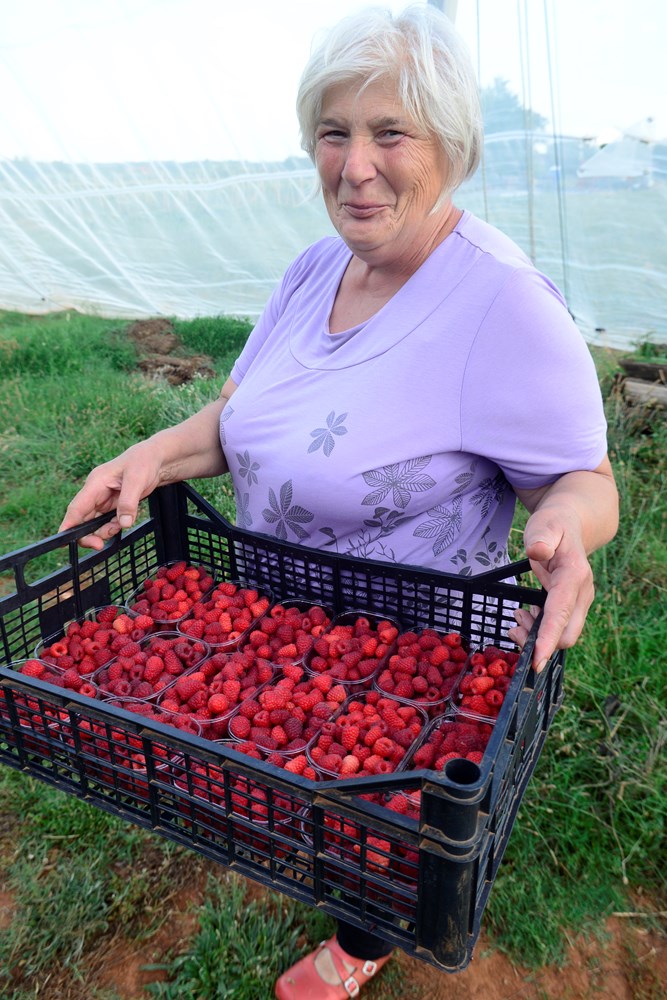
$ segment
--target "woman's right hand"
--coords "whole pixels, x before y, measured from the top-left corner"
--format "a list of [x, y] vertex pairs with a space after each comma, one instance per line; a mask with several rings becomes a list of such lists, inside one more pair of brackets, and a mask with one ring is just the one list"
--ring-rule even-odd
[[116, 513], [112, 519], [90, 534], [82, 537], [79, 542], [82, 546], [98, 550], [102, 549], [106, 541], [135, 522], [138, 512], [139, 503], [161, 484], [161, 462], [158, 449], [154, 441], [149, 439], [133, 445], [120, 455], [92, 470], [88, 476], [84, 485], [68, 506], [58, 531], [64, 531], [115, 509]]
[[220, 440], [219, 425], [221, 413], [236, 385], [228, 378], [225, 388], [226, 394], [210, 403], [181, 423], [157, 432], [151, 437], [132, 446], [115, 458], [93, 469], [82, 488], [70, 503], [59, 530], [63, 531], [115, 509], [116, 513], [112, 519], [94, 532], [81, 538], [80, 545], [99, 550], [107, 540], [135, 522], [140, 502], [159, 486], [192, 478], [205, 478], [220, 475], [228, 470]]

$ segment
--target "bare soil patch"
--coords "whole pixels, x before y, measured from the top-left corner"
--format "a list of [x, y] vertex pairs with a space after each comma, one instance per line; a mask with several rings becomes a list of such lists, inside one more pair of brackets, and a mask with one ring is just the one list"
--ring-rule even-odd
[[187, 355], [179, 338], [176, 334], [170, 320], [164, 319], [137, 320], [126, 328], [126, 334], [136, 346], [139, 356], [137, 367], [148, 377], [164, 379], [172, 385], [180, 385], [190, 381], [197, 376], [209, 378], [215, 374], [212, 361], [207, 355]]
[[[529, 969], [513, 962], [481, 935], [472, 961], [465, 971], [452, 975], [444, 973], [421, 961], [398, 952], [397, 958], [410, 989], [409, 997], [421, 1000], [594, 1000], [664, 1000], [667, 977], [667, 935], [646, 928], [642, 919], [613, 917], [607, 922], [605, 939], [582, 936], [573, 941], [563, 966]], [[207, 861], [202, 866], [195, 884], [179, 892], [178, 902], [161, 928], [140, 945], [121, 936], [100, 943], [87, 960], [88, 981], [115, 992], [121, 1000], [145, 1000], [144, 987], [149, 983], [164, 979], [164, 972], [154, 968], [187, 944], [198, 930], [197, 908], [202, 901], [207, 874], [212, 871], [221, 875], [225, 870]], [[60, 981], [54, 993], [48, 987], [39, 993], [41, 1000], [87, 1000], [85, 988]], [[249, 880], [248, 898], [259, 898], [266, 890]], [[380, 977], [367, 991], [376, 999], [384, 997]]]

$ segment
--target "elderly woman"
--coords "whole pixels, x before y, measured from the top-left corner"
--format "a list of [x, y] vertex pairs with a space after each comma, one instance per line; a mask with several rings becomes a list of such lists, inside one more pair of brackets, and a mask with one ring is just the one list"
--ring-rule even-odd
[[[340, 553], [467, 574], [504, 561], [517, 496], [530, 513], [523, 535], [527, 554], [548, 595], [532, 662], [539, 672], [555, 649], [571, 646], [579, 636], [595, 592], [587, 555], [613, 538], [617, 527], [617, 494], [606, 450], [606, 428], [597, 377], [589, 352], [559, 292], [507, 236], [452, 204], [452, 193], [477, 167], [482, 139], [476, 82], [467, 54], [447, 18], [431, 6], [416, 6], [397, 16], [376, 8], [340, 22], [313, 53], [302, 77], [297, 105], [304, 146], [315, 162], [327, 210], [338, 235], [323, 238], [296, 258], [275, 290], [216, 401], [180, 425], [164, 430], [94, 470], [68, 508], [62, 529], [115, 508], [115, 518], [83, 542], [93, 547], [135, 521], [139, 501], [161, 484], [230, 472], [234, 484], [239, 524], [310, 546], [334, 545]], [[279, 1000], [353, 997], [389, 958], [390, 947], [371, 935], [341, 924], [337, 935], [284, 974], [275, 986]], [[511, 637], [522, 644], [534, 618], [520, 610]]]

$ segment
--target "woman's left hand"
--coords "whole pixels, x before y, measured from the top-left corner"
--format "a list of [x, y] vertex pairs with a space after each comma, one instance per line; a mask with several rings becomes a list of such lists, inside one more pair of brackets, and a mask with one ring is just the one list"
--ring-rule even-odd
[[[581, 633], [595, 593], [592, 570], [582, 541], [573, 527], [558, 522], [551, 508], [534, 513], [526, 524], [524, 535], [526, 552], [535, 575], [548, 593], [533, 655], [533, 666], [539, 674], [555, 650], [568, 648], [574, 645]], [[541, 609], [535, 607], [518, 609], [515, 615], [517, 626], [508, 632], [509, 637], [522, 647]]]
[[[610, 463], [606, 456], [595, 470], [566, 473], [549, 486], [534, 490], [516, 490], [518, 497], [531, 514], [524, 529], [524, 545], [534, 573], [547, 593], [533, 655], [533, 665], [537, 673], [542, 671], [555, 650], [572, 647], [579, 637], [595, 595], [593, 575], [587, 555], [613, 538], [618, 526], [618, 496]], [[539, 612], [538, 608], [518, 609], [515, 616], [518, 625], [507, 633], [518, 645], [523, 646]]]

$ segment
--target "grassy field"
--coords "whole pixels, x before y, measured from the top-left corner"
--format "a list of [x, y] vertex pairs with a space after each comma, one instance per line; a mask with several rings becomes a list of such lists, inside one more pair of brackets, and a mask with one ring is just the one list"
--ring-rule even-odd
[[[524, 801], [486, 913], [485, 925], [494, 947], [530, 966], [559, 961], [576, 932], [600, 933], [613, 912], [631, 912], [645, 925], [656, 925], [664, 908], [665, 815], [667, 802], [665, 688], [667, 549], [664, 536], [667, 507], [663, 486], [667, 472], [667, 427], [663, 415], [630, 413], [614, 389], [615, 355], [599, 352], [595, 357], [607, 405], [611, 453], [622, 498], [622, 522], [617, 541], [593, 558], [598, 594], [582, 640], [568, 658], [565, 698]], [[86, 997], [113, 1000], [117, 995], [99, 983], [100, 945], [123, 935], [146, 941], [185, 904], [198, 884], [204, 897], [188, 939], [175, 938], [160, 959], [162, 981], [150, 989], [165, 1000], [263, 1000], [277, 971], [326, 934], [329, 918], [270, 892], [248, 898], [248, 884], [190, 853], [5, 767], [0, 767], [0, 887], [12, 900], [12, 921], [0, 936], [0, 999]], [[0, 536], [4, 553], [54, 533], [67, 504], [90, 468], [140, 437], [181, 418], [216, 395], [249, 328], [243, 321], [217, 319], [175, 323], [184, 351], [210, 355], [216, 375], [177, 388], [137, 373], [136, 354], [122, 324], [70, 314], [34, 318], [0, 313]], [[370, 999], [405, 1000], [413, 994], [393, 970], [363, 994]], [[228, 516], [234, 515], [230, 486], [221, 480], [198, 482], [196, 487]], [[518, 552], [522, 519], [518, 517], [514, 537]], [[43, 573], [56, 567], [52, 559], [39, 567]]]

